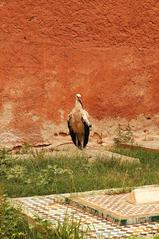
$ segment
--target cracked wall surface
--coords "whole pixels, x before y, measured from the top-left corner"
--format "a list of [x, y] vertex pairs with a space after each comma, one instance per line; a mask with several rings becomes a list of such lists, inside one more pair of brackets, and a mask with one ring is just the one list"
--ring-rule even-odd
[[[42, 0], [38, 1], [26, 0], [0, 0], [0, 98], [0, 139], [6, 133], [14, 136], [26, 142], [42, 142], [54, 137], [55, 133], [63, 131], [67, 132], [66, 116], [74, 105], [74, 96], [77, 92], [82, 94], [85, 106], [96, 123], [95, 128], [98, 129], [98, 123], [114, 119], [122, 118], [135, 121], [141, 115], [147, 119], [155, 117], [159, 112], [159, 57], [159, 2], [155, 0], [124, 0], [114, 1], [95, 0], [89, 1], [85, 0], [51, 1]], [[155, 126], [159, 127], [159, 121], [155, 119]]]

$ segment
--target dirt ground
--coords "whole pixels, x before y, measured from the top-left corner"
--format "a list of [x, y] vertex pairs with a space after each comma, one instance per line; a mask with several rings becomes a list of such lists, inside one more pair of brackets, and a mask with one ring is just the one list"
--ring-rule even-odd
[[[114, 139], [116, 138], [120, 140], [127, 135], [131, 137], [133, 141], [134, 145], [142, 146], [147, 148], [158, 149], [159, 151], [159, 115], [155, 115], [151, 117], [146, 118], [144, 115], [140, 115], [137, 119], [128, 120], [119, 118], [115, 119], [109, 119], [100, 121], [92, 119], [91, 120], [92, 125], [92, 129], [90, 133], [89, 141], [86, 149], [97, 149], [100, 151], [101, 148], [107, 148], [111, 147], [114, 143]], [[0, 148], [7, 148], [11, 150], [18, 150], [24, 145], [29, 145], [36, 148], [54, 148], [61, 151], [67, 149], [65, 148], [72, 150], [76, 149], [71, 140], [71, 138], [68, 133], [67, 122], [61, 125], [56, 125], [53, 130], [51, 127], [49, 130], [47, 129], [44, 135], [43, 139], [37, 137], [29, 138], [28, 139], [17, 133], [13, 131], [11, 131], [0, 133]], [[127, 144], [132, 143], [128, 140], [125, 140]], [[119, 127], [121, 128], [121, 132], [119, 134]]]

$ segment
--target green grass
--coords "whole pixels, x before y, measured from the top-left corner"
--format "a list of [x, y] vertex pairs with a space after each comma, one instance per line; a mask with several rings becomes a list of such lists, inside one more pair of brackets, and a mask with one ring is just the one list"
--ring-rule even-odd
[[135, 186], [153, 184], [159, 184], [159, 153], [151, 153], [139, 150], [132, 151], [119, 148], [116, 148], [116, 152], [131, 156], [140, 158], [141, 162], [140, 164], [121, 163], [114, 160], [101, 160], [99, 156], [95, 162], [89, 162], [85, 156], [73, 156], [61, 157], [63, 156], [55, 157], [47, 156], [44, 154], [37, 154], [25, 160], [22, 159], [16, 160], [11, 156], [1, 151], [0, 156], [0, 181], [4, 188], [4, 192], [11, 197], [16, 197], [38, 195], [52, 194], [56, 193], [77, 192], [110, 188], [128, 187]]
[[138, 167], [134, 168], [135, 169], [134, 173], [134, 177], [136, 177], [136, 181], [138, 181], [139, 178], [140, 180], [140, 185], [153, 184], [159, 184], [159, 152], [155, 152], [147, 151], [143, 149], [128, 149], [120, 147], [116, 147], [114, 151], [115, 152], [124, 155], [132, 157], [139, 158], [141, 163], [140, 164]]

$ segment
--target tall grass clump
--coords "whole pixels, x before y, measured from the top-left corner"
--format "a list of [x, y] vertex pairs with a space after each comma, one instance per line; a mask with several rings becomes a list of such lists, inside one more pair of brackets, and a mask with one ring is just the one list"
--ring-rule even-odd
[[5, 197], [1, 195], [0, 198], [0, 238], [3, 239], [19, 239], [17, 238], [25, 239], [29, 239], [31, 234], [31, 233], [28, 222], [25, 216], [23, 215], [17, 210], [10, 206]]

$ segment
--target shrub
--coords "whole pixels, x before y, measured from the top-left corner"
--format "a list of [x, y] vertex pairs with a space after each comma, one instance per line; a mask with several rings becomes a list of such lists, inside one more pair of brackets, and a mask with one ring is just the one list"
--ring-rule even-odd
[[128, 125], [124, 127], [125, 126], [121, 126], [121, 124], [118, 124], [117, 133], [116, 137], [114, 139], [114, 143], [117, 145], [130, 143], [131, 144], [135, 143], [134, 142], [134, 138], [132, 130], [129, 124]]
[[27, 220], [21, 213], [10, 206], [5, 197], [1, 196], [0, 197], [0, 238], [3, 239], [29, 239], [28, 235], [29, 233], [29, 225]]

